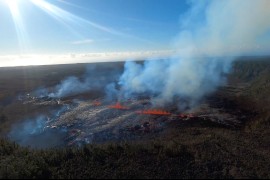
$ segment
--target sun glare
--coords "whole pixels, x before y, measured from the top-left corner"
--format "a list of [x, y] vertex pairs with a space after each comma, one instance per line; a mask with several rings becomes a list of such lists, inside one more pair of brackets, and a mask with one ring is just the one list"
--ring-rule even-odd
[[5, 0], [5, 2], [8, 6], [12, 14], [13, 15], [19, 16], [17, 15], [19, 15], [18, 4], [20, 0]]
[[[139, 41], [154, 44], [149, 41], [139, 37], [131, 35], [128, 33], [116, 30], [113, 28], [105, 26], [95, 22], [88, 18], [86, 19], [75, 14], [62, 8], [61, 9], [61, 5], [56, 5], [49, 1], [45, 0], [0, 0], [1, 6], [9, 10], [10, 21], [12, 21], [14, 26], [13, 26], [17, 36], [15, 47], [14, 49], [18, 48], [19, 50], [18, 54], [23, 54], [21, 55], [30, 54], [35, 52], [34, 44], [31, 38], [28, 27], [30, 23], [29, 18], [36, 18], [35, 16], [29, 17], [28, 13], [25, 13], [26, 11], [25, 7], [35, 8], [46, 13], [55, 20], [59, 23], [63, 25], [75, 36], [81, 39], [85, 39], [84, 33], [79, 33], [82, 31], [78, 28], [84, 27], [84, 29], [94, 29], [103, 33], [107, 33], [115, 36], [139, 40]], [[15, 60], [17, 64], [24, 65], [33, 64], [38, 63], [34, 61], [40, 61], [40, 58], [34, 59], [22, 59], [26, 62], [23, 62], [21, 58]], [[27, 9], [30, 10], [30, 8]]]
[[9, 6], [10, 10], [14, 10], [12, 11], [16, 10], [14, 11], [18, 10], [18, 4], [19, 4], [21, 0], [1, 0], [3, 1]]
[[12, 17], [16, 30], [19, 44], [21, 51], [22, 52], [26, 52], [29, 47], [29, 42], [28, 44], [29, 39], [25, 28], [25, 24], [24, 23], [20, 12], [20, 8], [19, 7], [21, 2], [22, 4], [23, 0], [0, 0], [1, 1], [5, 3], [8, 7], [10, 11]]

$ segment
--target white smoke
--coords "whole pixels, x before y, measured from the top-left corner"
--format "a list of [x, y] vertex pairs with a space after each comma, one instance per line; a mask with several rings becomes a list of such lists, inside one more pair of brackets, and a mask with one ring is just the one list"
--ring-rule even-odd
[[125, 70], [120, 79], [119, 83], [122, 87], [121, 94], [128, 96], [140, 93], [149, 93], [153, 98], [153, 102], [161, 104], [171, 102], [177, 97], [184, 98], [189, 100], [189, 105], [196, 103], [205, 95], [214, 91], [217, 87], [225, 82], [225, 75], [229, 72], [231, 63], [235, 56], [261, 54], [267, 50], [265, 44], [269, 42], [270, 32], [270, 1], [266, 0], [215, 0], [211, 1], [189, 1], [192, 9], [182, 16], [181, 26], [181, 30], [174, 43], [178, 50], [176, 55], [168, 60], [151, 61], [147, 61], [143, 64], [139, 64], [132, 62], [125, 63]]
[[[227, 55], [237, 55], [258, 53], [259, 51], [268, 50], [263, 47], [258, 48], [258, 46], [265, 45], [262, 40], [266, 38], [269, 40], [269, 31], [270, 24], [268, 19], [270, 18], [270, 2], [267, 0], [255, 0], [257, 1], [249, 0], [214, 0], [212, 1], [207, 1], [201, 2], [195, 1], [191, 1], [192, 8], [184, 17], [186, 18], [181, 21], [181, 31], [175, 42], [180, 52], [185, 55], [194, 56], [194, 54], [201, 56], [202, 55], [220, 56]], [[191, 55], [186, 53], [192, 53]]]
[[[63, 80], [57, 85], [53, 88], [53, 91], [49, 93], [45, 90], [39, 90], [39, 92], [43, 92], [47, 93], [45, 96], [48, 96], [54, 98], [61, 98], [66, 97], [70, 95], [75, 95], [89, 91], [94, 90], [106, 89], [105, 88], [108, 83], [114, 82], [115, 80], [119, 78], [121, 72], [119, 70], [120, 68], [116, 65], [118, 64], [100, 64], [98, 65], [92, 64], [87, 66], [86, 73], [81, 77], [70, 76]], [[45, 95], [43, 94], [39, 95], [39, 96], [43, 95], [44, 96]]]
[[46, 125], [47, 118], [45, 116], [41, 115], [34, 118], [28, 119], [19, 123], [14, 123], [8, 135], [9, 139], [23, 146], [35, 148], [46, 148], [59, 147], [64, 145], [64, 144], [63, 140], [66, 135], [66, 133], [64, 129], [59, 130], [61, 129], [56, 130], [50, 129], [45, 130], [44, 128]]
[[58, 97], [58, 98], [80, 93], [85, 92], [91, 89], [92, 87], [90, 84], [90, 82], [86, 81], [85, 80], [81, 81], [76, 77], [72, 77], [74, 76], [70, 77], [69, 77], [61, 82], [60, 84], [56, 86], [56, 92], [53, 92], [49, 94], [49, 97]]

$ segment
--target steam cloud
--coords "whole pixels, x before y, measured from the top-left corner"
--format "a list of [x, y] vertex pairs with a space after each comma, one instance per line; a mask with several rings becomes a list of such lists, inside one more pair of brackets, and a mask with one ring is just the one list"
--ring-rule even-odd
[[44, 128], [46, 124], [46, 117], [41, 115], [33, 119], [29, 119], [20, 123], [16, 124], [14, 124], [11, 130], [8, 135], [11, 140], [15, 141], [21, 145], [25, 146], [29, 146], [33, 148], [46, 148], [63, 146], [64, 144], [63, 139], [67, 133], [63, 130], [50, 130], [44, 131]]
[[53, 92], [47, 96], [59, 98], [88, 91], [94, 89], [99, 89], [103, 88], [107, 94], [107, 99], [115, 99], [115, 97], [129, 97], [135, 94], [142, 93], [147, 93], [151, 95], [154, 104], [162, 104], [172, 102], [177, 97], [188, 99], [190, 105], [194, 104], [200, 100], [205, 94], [213, 92], [216, 87], [226, 82], [225, 76], [230, 70], [231, 63], [234, 59], [233, 57], [244, 55], [254, 55], [267, 53], [266, 44], [270, 38], [270, 10], [270, 2], [267, 0], [238, 0], [189, 1], [191, 7], [190, 10], [181, 16], [180, 31], [173, 43], [178, 52], [168, 60], [150, 60], [142, 64], [131, 62], [126, 62], [124, 72], [119, 79], [120, 91], [116, 90], [117, 85], [113, 83], [115, 79], [118, 79], [119, 73], [114, 71], [94, 70], [95, 68], [89, 67], [86, 74], [83, 78], [73, 77], [69, 77], [56, 86]]
[[110, 65], [106, 66], [107, 65], [101, 66], [103, 65], [94, 66], [96, 65], [90, 65], [92, 66], [88, 66], [86, 72], [84, 76], [80, 78], [72, 76], [67, 78], [55, 87], [53, 92], [49, 93], [48, 94], [49, 97], [58, 98], [60, 98], [81, 93], [91, 90], [93, 90], [104, 89], [108, 83], [110, 83], [119, 78], [120, 74], [119, 70]]
[[119, 83], [121, 90], [120, 94], [124, 94], [124, 96], [131, 96], [138, 93], [150, 93], [153, 98], [153, 103], [161, 104], [172, 102], [177, 97], [188, 99], [190, 105], [192, 105], [200, 100], [206, 94], [214, 91], [216, 87], [225, 82], [225, 74], [229, 72], [231, 64], [235, 56], [262, 54], [266, 52], [264, 42], [269, 41], [270, 33], [270, 10], [270, 1], [266, 0], [219, 0], [215, 1], [189, 1], [192, 9], [182, 16], [181, 29], [180, 33], [174, 41], [174, 44], [178, 51], [173, 57], [167, 60], [157, 61], [158, 60], [147, 61], [143, 64], [139, 64], [134, 62], [126, 62], [124, 72], [120, 78]]
[[[55, 87], [53, 92], [49, 92], [45, 89], [40, 89], [36, 91], [42, 95], [59, 98], [95, 89], [104, 89], [107, 94], [107, 99], [114, 99], [146, 93], [151, 96], [154, 104], [161, 104], [173, 102], [178, 98], [188, 100], [188, 107], [196, 104], [203, 96], [214, 91], [216, 87], [226, 82], [226, 75], [230, 70], [231, 64], [235, 57], [245, 55], [255, 55], [267, 53], [267, 46], [270, 41], [270, 0], [225, 0], [199, 1], [189, 1], [191, 6], [190, 10], [181, 17], [181, 28], [180, 32], [173, 42], [174, 45], [178, 51], [171, 59], [157, 60], [151, 59], [143, 63], [129, 62], [125, 63], [123, 75], [121, 75], [118, 68], [106, 64], [100, 70], [93, 66], [89, 66], [85, 75], [81, 78], [75, 77], [68, 77]], [[47, 131], [43, 135], [43, 129], [46, 123], [46, 119], [43, 115], [33, 120], [29, 120], [15, 126], [9, 134], [11, 139], [24, 145], [29, 145], [33, 144], [39, 147], [53, 147], [60, 142], [64, 134], [56, 135], [57, 131]], [[115, 79], [119, 79], [118, 84], [114, 83]], [[54, 116], [58, 116], [61, 110]], [[50, 142], [50, 145], [43, 142]]]

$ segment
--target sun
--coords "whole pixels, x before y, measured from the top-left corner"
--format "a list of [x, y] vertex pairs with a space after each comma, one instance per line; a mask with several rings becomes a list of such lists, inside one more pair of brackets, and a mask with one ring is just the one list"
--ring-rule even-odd
[[0, 2], [4, 2], [8, 7], [10, 11], [11, 15], [12, 13], [13, 18], [16, 17], [20, 16], [19, 8], [19, 4], [23, 1], [21, 0], [0, 0]]
[[19, 15], [19, 13], [18, 6], [21, 1], [22, 0], [1, 0], [3, 1], [7, 4], [13, 16], [14, 14]]
[[25, 22], [23, 20], [20, 7], [21, 7], [21, 3], [25, 3], [27, 1], [23, 0], [0, 0], [0, 2], [2, 2], [7, 5], [8, 8], [10, 12], [16, 31], [18, 39], [18, 43], [22, 52], [24, 52], [28, 49], [29, 43], [28, 44], [29, 39], [27, 34], [25, 26]]

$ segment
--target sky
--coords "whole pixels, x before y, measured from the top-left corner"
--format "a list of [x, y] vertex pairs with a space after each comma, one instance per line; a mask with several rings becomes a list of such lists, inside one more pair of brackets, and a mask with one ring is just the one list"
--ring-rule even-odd
[[[128, 52], [132, 52], [135, 56], [156, 54], [160, 53], [165, 54], [171, 50], [172, 39], [176, 36], [179, 31], [179, 21], [180, 15], [184, 13], [189, 9], [189, 5], [188, 1], [170, 0], [169, 2], [164, 0], [0, 0], [0, 66], [23, 64], [21, 65], [49, 63], [59, 63], [57, 62], [37, 62], [35, 57], [42, 57], [46, 59], [48, 55], [53, 56], [81, 56], [87, 53], [95, 53], [93, 57], [102, 56], [111, 56], [107, 58], [113, 58], [124, 55], [118, 53], [125, 53], [124, 58], [129, 58]], [[9, 62], [3, 62], [3, 59], [9, 59]], [[16, 61], [10, 63], [11, 59]], [[29, 62], [25, 62], [27, 58]], [[19, 61], [25, 61], [20, 63]]]
[[191, 53], [201, 55], [242, 54], [247, 53], [254, 55], [269, 54], [270, 41], [269, 8], [269, 1], [261, 0], [252, 1], [240, 0], [207, 0], [203, 1], [191, 0], [68, 0], [0, 0], [0, 66], [38, 65], [47, 64], [58, 64], [126, 60], [134, 60], [150, 58], [161, 58], [170, 56], [176, 52], [180, 54]]

